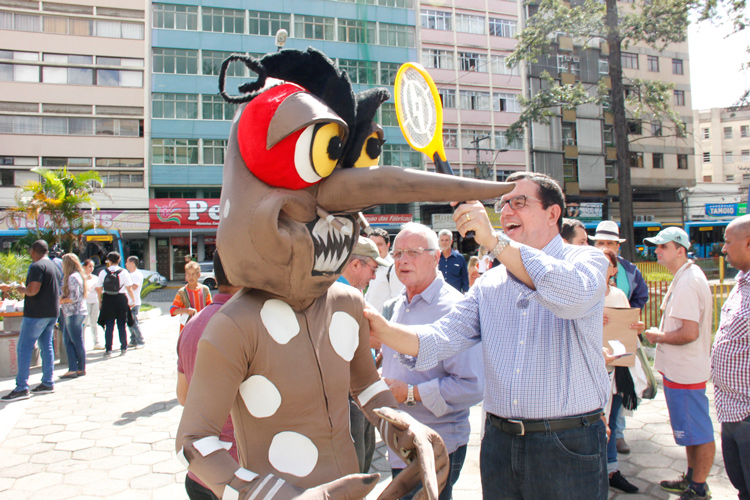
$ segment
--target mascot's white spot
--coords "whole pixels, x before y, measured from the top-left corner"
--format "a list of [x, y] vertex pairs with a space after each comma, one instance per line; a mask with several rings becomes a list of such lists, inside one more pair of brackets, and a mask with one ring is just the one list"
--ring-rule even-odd
[[295, 313], [289, 305], [282, 301], [277, 299], [270, 299], [265, 302], [260, 313], [261, 319], [269, 334], [278, 344], [286, 344], [299, 333], [300, 329]]
[[359, 343], [359, 324], [352, 316], [344, 312], [339, 312], [333, 313], [329, 330], [329, 337], [333, 348], [336, 353], [347, 362], [351, 361]]
[[244, 468], [240, 468], [235, 471], [235, 476], [242, 480], [249, 482], [253, 481], [259, 475]]
[[318, 458], [318, 449], [310, 439], [298, 433], [290, 431], [285, 431], [275, 435], [269, 448], [269, 462], [276, 470], [299, 477], [305, 477], [311, 473], [317, 464]]
[[222, 500], [239, 500], [239, 492], [228, 485], [225, 485], [224, 491], [222, 496]]
[[260, 375], [254, 375], [249, 378], [240, 385], [240, 393], [250, 414], [257, 418], [264, 418], [273, 415], [277, 410], [281, 403], [281, 397], [280, 393], [274, 384], [264, 376]]
[[177, 458], [180, 463], [186, 468], [190, 467], [189, 466], [189, 463], [186, 458], [184, 454], [184, 448], [181, 448], [179, 452], [177, 454]]
[[228, 198], [225, 203], [223, 217], [226, 218], [228, 217], [230, 210], [230, 201]]

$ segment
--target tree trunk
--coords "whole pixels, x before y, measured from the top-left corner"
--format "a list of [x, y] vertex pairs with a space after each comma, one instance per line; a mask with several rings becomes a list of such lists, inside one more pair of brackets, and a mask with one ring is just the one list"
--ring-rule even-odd
[[611, 81], [611, 111], [614, 117], [614, 132], [617, 156], [616, 164], [619, 187], [620, 237], [626, 239], [621, 248], [621, 255], [627, 260], [632, 262], [635, 258], [635, 247], [633, 225], [633, 216], [630, 156], [628, 140], [628, 130], [626, 118], [621, 57], [621, 38], [618, 31], [618, 14], [616, 0], [606, 0], [606, 22], [608, 29], [607, 39], [609, 47], [609, 73]]

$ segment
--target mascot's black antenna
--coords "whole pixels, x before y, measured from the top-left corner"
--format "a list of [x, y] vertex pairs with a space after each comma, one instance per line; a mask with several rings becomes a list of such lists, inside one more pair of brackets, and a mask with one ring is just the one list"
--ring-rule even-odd
[[[255, 92], [263, 88], [266, 82], [267, 72], [258, 59], [240, 54], [233, 54], [223, 61], [220, 71], [219, 80], [219, 88], [220, 94], [228, 103], [240, 104], [252, 100], [255, 96]], [[225, 92], [225, 86], [226, 74], [229, 64], [235, 61], [242, 61], [249, 69], [257, 74], [258, 78], [253, 82], [243, 84], [237, 89], [244, 95], [238, 96], [231, 96]]]

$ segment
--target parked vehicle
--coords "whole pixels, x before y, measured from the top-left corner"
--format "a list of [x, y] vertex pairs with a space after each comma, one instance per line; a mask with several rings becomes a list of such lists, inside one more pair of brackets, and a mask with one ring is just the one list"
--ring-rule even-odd
[[201, 269], [201, 273], [198, 282], [205, 285], [211, 290], [217, 289], [217, 284], [214, 272], [214, 265], [212, 261], [207, 261], [199, 263]]
[[160, 287], [166, 287], [168, 282], [167, 278], [155, 271], [147, 270], [143, 269], [139, 269], [144, 279], [144, 283], [152, 283], [156, 284]]

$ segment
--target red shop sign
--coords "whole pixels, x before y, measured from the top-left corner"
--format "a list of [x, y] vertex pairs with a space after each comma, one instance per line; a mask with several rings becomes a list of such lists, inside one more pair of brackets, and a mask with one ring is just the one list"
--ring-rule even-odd
[[219, 224], [219, 215], [220, 199], [186, 199], [160, 198], [158, 199], [150, 199], [149, 219], [151, 229], [181, 229], [216, 228]]

